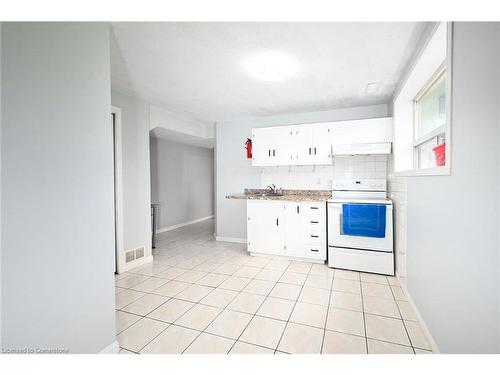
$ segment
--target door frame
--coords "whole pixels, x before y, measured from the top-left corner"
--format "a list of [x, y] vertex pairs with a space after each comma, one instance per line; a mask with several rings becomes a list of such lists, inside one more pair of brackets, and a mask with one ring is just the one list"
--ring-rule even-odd
[[111, 114], [114, 115], [114, 179], [114, 219], [115, 245], [116, 273], [120, 274], [120, 273], [124, 272], [124, 227], [123, 204], [123, 171], [122, 148], [122, 112], [120, 108], [111, 105]]

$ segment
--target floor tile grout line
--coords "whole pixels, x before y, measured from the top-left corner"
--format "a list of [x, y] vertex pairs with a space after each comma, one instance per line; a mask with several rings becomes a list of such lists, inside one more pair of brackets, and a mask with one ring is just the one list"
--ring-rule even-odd
[[[217, 318], [222, 312], [226, 310], [226, 309], [229, 304], [228, 304], [225, 309], [224, 307], [219, 314], [208, 324], [202, 332], [203, 333]], [[237, 296], [235, 296], [231, 302], [235, 299], [236, 299], [238, 295], [240, 295], [247, 286], [254, 280], [258, 280], [259, 279], [251, 278], [250, 280], [243, 288], [239, 293]], [[183, 354], [189, 347], [191, 345], [201, 336], [201, 333], [187, 346], [182, 353]], [[236, 339], [235, 341], [229, 350], [226, 354], [229, 353], [232, 348], [237, 341]], [[245, 328], [246, 329], [248, 325], [253, 320], [253, 316]], [[241, 265], [238, 269], [239, 269], [245, 265]], [[244, 329], [240, 335], [244, 332]], [[263, 301], [262, 304], [265, 300], [265, 297]], [[234, 271], [237, 272], [237, 271], [238, 270]], [[210, 333], [208, 332], [206, 332], [206, 333]], [[252, 293], [247, 293], [250, 294]], [[233, 310], [228, 310], [231, 311]], [[276, 282], [275, 283], [276, 285]], [[274, 286], [273, 287], [274, 289]], [[271, 289], [272, 291], [272, 288]], [[260, 306], [259, 307], [260, 309]], [[179, 318], [180, 320], [180, 317]]]
[[[168, 298], [165, 302], [161, 304], [149, 312], [145, 315], [142, 315], [130, 312], [122, 309], [136, 302], [147, 295], [148, 294], [154, 295], [160, 295], [154, 293], [142, 292], [143, 291], [140, 292], [145, 294], [146, 295], [140, 297], [137, 299], [117, 310], [120, 311], [138, 316], [142, 318], [147, 318], [156, 320], [169, 324], [174, 324], [172, 323], [166, 322], [159, 319], [155, 319], [148, 316], [150, 314], [172, 299], [175, 299], [195, 304], [199, 304], [199, 302], [189, 301], [191, 300], [185, 300], [180, 298], [176, 298], [176, 296], [182, 292], [183, 291], [181, 291], [177, 293], [173, 296], [167, 296], [161, 295], [159, 296], [162, 296]], [[274, 282], [274, 285], [270, 292], [265, 296], [263, 301], [253, 316], [259, 316], [257, 312], [265, 301], [265, 299], [269, 297], [269, 295], [279, 281], [279, 278], [278, 281], [271, 281], [269, 282]], [[309, 275], [309, 273], [308, 273], [304, 282], [304, 284], [302, 284], [301, 289], [297, 298], [295, 301], [294, 308], [298, 300]], [[195, 306], [193, 305], [185, 312], [180, 316], [176, 319], [178, 320], [179, 319], [190, 310]], [[288, 268], [292, 263], [291, 261], [288, 266], [282, 272], [281, 276], [285, 273]], [[239, 294], [243, 293], [245, 288], [251, 281], [240, 291], [239, 290]], [[284, 320], [268, 317], [266, 317], [275, 320], [283, 321]], [[198, 285], [199, 284], [185, 282], [191, 285], [190, 286], [194, 285]], [[306, 325], [308, 324], [303, 324], [303, 325], [311, 327], [318, 328], [317, 327]], [[253, 278], [250, 280], [259, 280], [261, 279], [257, 279]], [[212, 291], [209, 294], [213, 292], [214, 290], [218, 288], [217, 287]], [[307, 304], [312, 304], [305, 302], [301, 302]], [[160, 288], [161, 286], [155, 289], [155, 290]], [[250, 293], [246, 292], [248, 294], [252, 294], [254, 293]], [[232, 299], [234, 300], [237, 296], [236, 296]], [[311, 271], [312, 267], [312, 265], [310, 269]], [[332, 279], [332, 284], [333, 282], [333, 277]], [[135, 291], [137, 290], [129, 289]], [[206, 305], [212, 307], [214, 306]], [[131, 327], [130, 325], [127, 329]], [[276, 298], [280, 298], [278, 297], [273, 297]], [[322, 289], [324, 288], [320, 288], [318, 289]], [[330, 292], [331, 294], [331, 290], [330, 288]], [[206, 297], [206, 296], [202, 298], [202, 299]], [[126, 329], [122, 331], [122, 332], [126, 330]], [[188, 286], [186, 289], [189, 288]], [[262, 280], [265, 281], [267, 280]], [[293, 308], [292, 311], [293, 313]], [[233, 310], [228, 310], [231, 311]]]
[[[145, 318], [167, 324], [192, 330], [200, 332], [204, 332], [192, 327], [186, 326], [181, 325], [176, 323], [166, 321], [156, 318], [126, 312], [137, 317], [141, 318]], [[263, 316], [258, 315], [236, 310], [232, 310], [225, 308], [224, 310], [241, 313], [247, 315], [260, 317], [281, 322], [286, 322], [285, 320], [279, 319], [273, 317]], [[337, 330], [325, 328], [325, 331], [335, 332], [343, 334], [350, 336], [365, 338], [365, 335], [360, 335]], [[367, 338], [382, 342], [396, 345], [411, 348], [413, 348], [409, 345], [405, 345], [403, 344], [376, 338], [367, 337]], [[240, 341], [250, 344], [255, 345], [274, 350], [274, 349], [258, 344], [238, 339], [235, 340]], [[309, 325], [309, 324], [291, 322], [298, 325], [307, 326], [305, 327], [313, 328], [322, 329], [315, 326]], [[205, 332], [217, 336], [233, 340], [236, 339], [209, 332]], [[133, 324], [122, 331], [122, 332], [129, 328], [140, 320], [140, 319], [138, 321], [133, 323]], [[213, 305], [208, 307], [214, 307]], [[367, 315], [373, 315], [372, 313]], [[399, 318], [394, 320], [400, 320]], [[421, 349], [424, 350], [429, 350], [425, 349]]]
[[335, 278], [335, 274], [336, 272], [334, 269], [333, 274], [331, 285], [328, 302], [327, 309], [327, 313], [324, 326], [322, 342], [321, 343], [320, 354], [323, 354], [323, 350], [324, 342], [326, 334], [326, 328], [330, 312], [330, 307], [333, 291], [333, 283]]
[[407, 336], [411, 346], [414, 353], [415, 355], [416, 353], [415, 348], [413, 342], [413, 341], [410, 336], [404, 320], [399, 306], [396, 301], [392, 288], [390, 288], [392, 296], [393, 296], [395, 302], [402, 321], [403, 322], [403, 326], [405, 330]]
[[364, 302], [363, 289], [363, 285], [361, 279], [361, 274], [360, 276], [360, 290], [362, 307], [363, 321], [364, 330], [365, 334], [365, 349], [367, 354], [369, 354], [368, 347], [368, 334], [366, 324], [366, 316]]
[[[179, 319], [186, 313], [193, 308], [196, 304], [200, 304], [204, 306], [220, 308], [221, 307], [208, 305], [198, 302], [196, 302], [179, 298], [167, 296], [162, 296], [169, 299], [149, 312], [145, 315], [142, 315], [128, 311], [122, 309], [144, 297], [143, 295], [136, 300], [125, 306], [120, 309], [116, 310], [127, 313], [132, 314], [141, 318], [146, 318], [159, 321], [165, 323], [169, 324], [173, 324], [173, 323], [162, 321], [164, 320], [152, 318], [148, 316], [150, 314], [172, 299], [180, 300], [186, 302], [195, 304], [186, 311], [176, 319]], [[240, 312], [242, 311], [232, 310], [227, 308], [232, 301], [237, 298], [238, 295], [243, 293], [248, 294], [257, 295], [252, 293], [244, 292], [244, 288], [232, 300], [226, 307], [222, 308], [223, 310], [227, 309], [230, 311], [235, 311]], [[365, 326], [365, 336], [356, 335], [340, 331], [326, 329], [324, 330], [333, 331], [360, 337], [366, 337], [366, 324]], [[270, 294], [276, 285], [280, 280], [274, 282], [275, 284], [269, 293], [265, 296], [263, 301], [258, 309], [260, 309], [266, 298], [270, 297]], [[368, 315], [373, 315], [392, 319], [397, 320], [404, 320], [392, 317], [376, 314], [369, 313]], [[302, 286], [296, 301], [294, 302], [300, 302], [299, 299], [304, 286], [306, 286], [304, 281], [304, 283]], [[398, 343], [390, 342], [392, 341], [378, 340], [393, 344], [405, 346], [405, 345]], [[275, 318], [273, 317], [261, 316], [267, 318], [274, 320], [281, 321], [285, 320]], [[314, 328], [318, 328], [318, 327], [300, 323], [299, 324], [309, 327]], [[322, 306], [324, 305], [315, 304], [307, 302], [303, 302], [301, 303]], [[334, 291], [333, 288], [333, 284], [334, 276], [332, 279], [332, 289], [330, 289], [330, 293]], [[145, 294], [158, 295], [158, 294], [153, 293], [141, 292]], [[275, 298], [282, 299], [287, 301], [291, 301], [289, 300], [278, 297], [272, 297]], [[219, 288], [213, 288], [214, 290], [210, 292], [207, 296]], [[357, 311], [353, 310], [339, 308], [339, 309], [351, 311]], [[122, 331], [120, 333], [126, 330], [136, 323], [130, 326]], [[252, 316], [260, 316], [256, 314], [258, 310]], [[282, 273], [283, 275], [286, 271], [286, 268]], [[309, 275], [309, 273], [306, 277], [306, 281]], [[191, 285], [195, 285], [194, 283], [190, 283]], [[190, 327], [186, 327], [186, 328], [194, 329]], [[261, 280], [259, 279], [251, 279], [254, 280]], [[330, 306], [327, 306], [328, 311]], [[327, 290], [323, 288], [317, 288], [321, 289]], [[362, 298], [362, 291], [360, 295]], [[352, 294], [358, 294], [356, 293], [349, 293]], [[326, 326], [326, 320], [325, 322], [325, 328]], [[365, 315], [366, 313], [363, 311]]]
[[[291, 316], [292, 316], [297, 304], [305, 284], [312, 268], [312, 265], [311, 265], [308, 272], [303, 284], [302, 283], [301, 289], [290, 314], [283, 330], [277, 344], [274, 354], [276, 354], [276, 352], [278, 349], [284, 334], [288, 326]], [[326, 321], [326, 316], [325, 319]]]
[[[230, 257], [230, 259], [243, 256], [241, 249], [231, 249], [230, 247], [224, 248], [224, 247], [213, 249], [217, 251], [209, 256], [203, 251], [204, 255], [207, 255], [206, 258], [196, 265], [186, 267], [190, 260], [196, 259], [196, 254], [190, 252], [189, 256], [184, 258], [179, 256], [182, 247], [188, 244], [180, 244], [175, 247], [176, 251], [169, 259], [175, 259], [180, 260], [173, 264], [165, 264], [157, 263], [163, 267], [167, 268], [156, 274], [152, 273], [152, 274], [137, 273], [129, 272], [133, 275], [139, 275], [145, 277], [146, 279], [128, 288], [117, 286], [117, 288], [121, 289], [134, 291], [142, 293], [140, 297], [126, 305], [116, 310], [135, 315], [139, 317], [139, 321], [143, 318], [147, 317], [147, 315], [141, 315], [128, 312], [122, 309], [148, 295], [158, 295], [169, 299], [157, 307], [158, 308], [173, 298], [180, 299], [175, 296], [183, 291], [179, 292], [173, 296], [166, 296], [153, 292], [171, 281], [180, 281], [191, 285], [186, 288], [188, 288], [193, 285], [199, 285], [212, 288], [213, 290], [197, 302], [187, 301], [194, 304], [188, 311], [197, 304], [205, 306], [216, 307], [221, 308], [221, 312], [215, 317], [207, 327], [225, 310], [234, 311], [228, 308], [231, 303], [240, 295], [246, 293], [244, 290], [252, 280], [258, 280], [269, 281], [273, 283], [273, 286], [264, 298], [262, 302], [257, 309], [254, 314], [249, 314], [253, 317], [240, 334], [231, 347], [231, 350], [238, 341], [245, 342], [244, 340], [240, 340], [241, 336], [255, 316], [259, 316], [258, 311], [262, 306], [265, 301], [276, 287], [277, 283], [281, 283], [290, 284], [280, 280], [285, 272], [289, 270], [290, 265], [294, 262], [289, 262], [286, 268], [282, 269], [281, 275], [278, 280], [268, 280], [255, 278], [258, 274], [267, 269], [272, 270], [272, 268], [266, 268], [268, 264], [273, 260], [271, 259], [264, 265], [253, 265], [255, 264], [248, 265], [248, 262], [234, 261], [236, 262], [226, 262], [231, 265], [237, 266], [232, 274], [221, 274], [211, 271], [204, 270], [196, 268], [207, 262], [218, 263], [222, 262], [222, 265], [226, 263], [223, 258], [225, 254]], [[239, 270], [243, 267], [254, 267], [260, 270], [252, 277], [247, 285], [242, 289], [237, 291], [229, 289], [219, 288], [219, 286], [210, 286], [199, 283], [200, 280], [211, 274], [224, 275], [228, 278], [235, 275], [235, 273]], [[237, 293], [230, 302], [223, 307], [222, 308], [217, 306], [207, 305], [201, 302], [205, 298], [216, 290], [216, 289], [233, 291]], [[183, 281], [170, 278], [164, 278], [157, 276], [171, 268], [179, 268], [188, 272], [191, 270], [206, 274], [196, 281], [190, 282]], [[279, 340], [278, 345], [274, 351], [275, 353], [279, 351], [278, 348], [283, 338], [284, 332], [289, 324], [291, 316], [296, 307], [296, 306], [303, 291], [306, 286], [307, 280], [311, 275], [318, 276], [325, 276], [322, 273], [318, 274], [313, 273], [314, 264], [311, 264], [305, 280], [300, 286], [299, 294], [294, 301], [294, 306], [286, 322], [285, 328]], [[165, 283], [150, 291], [138, 290], [133, 288], [140, 284], [152, 279], [153, 278], [159, 278], [165, 280]], [[396, 300], [393, 289], [390, 283], [381, 283], [377, 281], [369, 280], [365, 281], [359, 280], [361, 286], [363, 282], [384, 285], [389, 285], [392, 295], [391, 300], [395, 301]], [[207, 252], [212, 250], [213, 242], [209, 239], [205, 240], [204, 238], [195, 243], [197, 245], [202, 245], [206, 246]], [[328, 313], [332, 297], [333, 288], [333, 284], [331, 284], [329, 291], [330, 292], [328, 304], [326, 307]], [[366, 331], [366, 314], [364, 307], [364, 299], [362, 302], [365, 328], [365, 338], [367, 338]], [[336, 279], [352, 280], [350, 277], [343, 277], [334, 274], [332, 282]], [[394, 317], [376, 314], [370, 314], [372, 315], [395, 319]], [[326, 325], [328, 314], [325, 319], [325, 323], [323, 335], [327, 332]], [[398, 304], [398, 311], [402, 320], [404, 321], [401, 314], [401, 310]], [[317, 305], [313, 302], [302, 302], [306, 304]], [[280, 297], [273, 297], [284, 300], [289, 301], [289, 299]], [[364, 296], [361, 289], [360, 295], [363, 300]], [[155, 255], [162, 256], [166, 256], [164, 251], [163, 255], [160, 253]], [[358, 294], [354, 293], [343, 291], [340, 292], [352, 294]], [[208, 332], [205, 333], [217, 336], [219, 335]], [[391, 343], [397, 345], [406, 346], [398, 343]], [[171, 325], [177, 325], [171, 322], [167, 327]], [[409, 335], [405, 324], [405, 328], [409, 338]], [[248, 343], [254, 345], [259, 346], [258, 344]], [[355, 311], [356, 310], [344, 309], [345, 310]], [[383, 342], [385, 340], [377, 340]], [[317, 285], [312, 287], [317, 288]], [[329, 290], [324, 288], [319, 288], [322, 289]], [[149, 314], [157, 308], [148, 313]], [[275, 318], [265, 317], [271, 319]], [[283, 321], [279, 319], [274, 320]], [[165, 251], [169, 251], [166, 248]], [[295, 285], [294, 283], [289, 285]], [[155, 320], [149, 317], [147, 318]], [[122, 332], [128, 329], [128, 328], [122, 331]], [[164, 321], [158, 320], [162, 322]], [[190, 327], [186, 327], [191, 329]]]
[[[222, 308], [220, 313], [213, 319], [197, 337], [186, 347], [182, 353], [184, 353], [194, 341], [196, 341], [198, 338], [206, 329], [207, 328], [221, 315], [223, 311], [225, 311], [230, 304], [242, 293], [242, 291], [238, 291], [240, 292], [225, 306], [227, 307]], [[229, 353], [232, 348], [236, 342], [236, 340], [231, 347], [228, 352]], [[251, 281], [249, 283], [245, 285], [244, 289]], [[233, 275], [229, 275], [230, 278]], [[220, 288], [223, 290], [226, 290], [224, 289]], [[209, 333], [210, 332], [205, 332], [207, 333]], [[243, 266], [244, 265], [240, 266], [243, 267]], [[233, 310], [228, 310], [231, 311]], [[218, 335], [213, 335], [216, 336]]]
[[[252, 315], [252, 317], [240, 334], [236, 340], [233, 344], [228, 353], [230, 353], [230, 352], [239, 340], [252, 321], [254, 320], [255, 316], [258, 316], [257, 313], [264, 303], [276, 286], [278, 282], [279, 281], [275, 281], [273, 286], [268, 293], [264, 298], [259, 306]], [[281, 278], [288, 268], [292, 263], [290, 262], [287, 266], [282, 272], [280, 278]], [[240, 295], [242, 292], [241, 290]]]

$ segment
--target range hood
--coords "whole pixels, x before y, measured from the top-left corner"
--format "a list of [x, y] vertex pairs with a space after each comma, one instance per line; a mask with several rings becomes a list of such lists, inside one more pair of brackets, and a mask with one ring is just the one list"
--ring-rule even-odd
[[372, 155], [391, 154], [391, 142], [385, 142], [383, 143], [368, 143], [346, 144], [334, 144], [332, 148], [333, 152], [333, 156], [346, 155]]

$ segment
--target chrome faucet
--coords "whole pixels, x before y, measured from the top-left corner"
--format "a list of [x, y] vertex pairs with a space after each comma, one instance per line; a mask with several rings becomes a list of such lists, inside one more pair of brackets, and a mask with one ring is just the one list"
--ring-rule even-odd
[[275, 185], [273, 184], [268, 186], [267, 186], [270, 190], [272, 194], [277, 194], [277, 190]]

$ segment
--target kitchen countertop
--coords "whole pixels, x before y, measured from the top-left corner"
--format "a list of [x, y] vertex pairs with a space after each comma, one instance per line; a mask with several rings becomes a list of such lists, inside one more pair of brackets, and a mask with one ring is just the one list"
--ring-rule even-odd
[[244, 194], [233, 194], [225, 196], [228, 199], [235, 199], [258, 200], [269, 200], [292, 201], [298, 202], [303, 201], [325, 202], [331, 198], [331, 191], [327, 190], [287, 190], [283, 189], [278, 190], [284, 195], [266, 195], [269, 193], [269, 189], [245, 189]]

